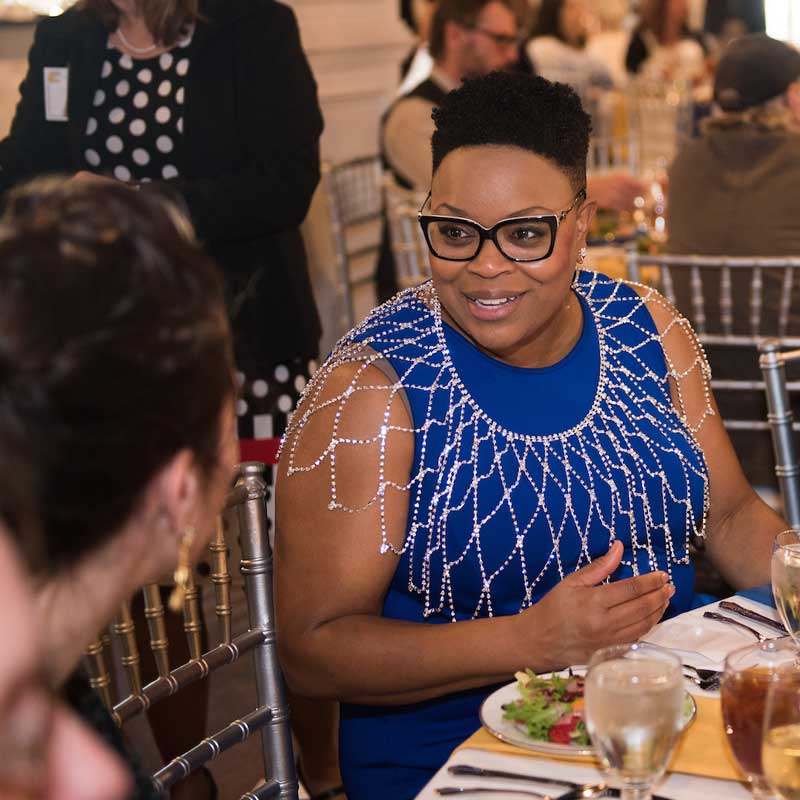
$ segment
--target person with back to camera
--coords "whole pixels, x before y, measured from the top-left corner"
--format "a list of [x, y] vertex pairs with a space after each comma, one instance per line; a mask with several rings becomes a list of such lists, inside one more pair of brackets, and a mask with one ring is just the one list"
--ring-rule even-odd
[[[315, 367], [321, 330], [310, 282], [300, 228], [320, 177], [319, 140], [323, 128], [314, 79], [304, 54], [294, 14], [286, 5], [272, 0], [82, 0], [62, 15], [40, 21], [9, 137], [0, 142], [0, 197], [20, 181], [48, 172], [68, 173], [78, 180], [121, 182], [145, 192], [168, 190], [184, 201], [201, 242], [222, 267], [242, 389], [237, 408], [240, 440], [257, 440], [252, 454], [260, 457], [258, 441], [280, 436], [302, 388]], [[327, 709], [328, 726], [321, 724], [323, 708], [296, 700], [294, 704], [296, 728], [307, 755], [304, 766], [313, 793], [339, 783], [332, 732], [335, 727], [335, 707]], [[168, 742], [168, 719], [156, 726], [165, 756], [177, 754], [186, 742]], [[182, 713], [197, 715], [201, 727], [206, 701], [197, 696]]]
[[[0, 225], [0, 475], [23, 468], [30, 478], [32, 500], [24, 505], [4, 484], [0, 488], [0, 515], [11, 535], [24, 545], [32, 527], [40, 533], [41, 546], [30, 562], [37, 579], [36, 603], [37, 627], [47, 650], [48, 676], [83, 714], [98, 724], [109, 741], [124, 751], [118, 731], [77, 667], [84, 650], [139, 588], [173, 573], [178, 563], [189, 570], [205, 549], [232, 478], [236, 456], [233, 365], [230, 330], [225, 313], [221, 275], [195, 242], [189, 220], [163, 199], [117, 185], [42, 180], [13, 190]], [[134, 761], [137, 800], [156, 798], [155, 789]], [[209, 781], [200, 771], [196, 782], [184, 782], [200, 798]]]
[[495, 73], [463, 83], [435, 111], [432, 187], [419, 216], [430, 249], [433, 279], [384, 303], [339, 342], [308, 388], [283, 442], [277, 489], [276, 587], [278, 639], [287, 681], [301, 691], [343, 700], [340, 736], [343, 778], [350, 800], [413, 798], [455, 748], [479, 726], [478, 708], [495, 686], [523, 667], [543, 672], [582, 662], [599, 646], [637, 640], [663, 617], [692, 607], [694, 574], [686, 546], [692, 532], [705, 534], [710, 557], [733, 585], [743, 588], [768, 581], [772, 540], [785, 524], [746, 483], [710, 394], [708, 368], [691, 328], [655, 290], [611, 279], [580, 266], [595, 204], [585, 198], [585, 169], [590, 123], [573, 89], [535, 76]]

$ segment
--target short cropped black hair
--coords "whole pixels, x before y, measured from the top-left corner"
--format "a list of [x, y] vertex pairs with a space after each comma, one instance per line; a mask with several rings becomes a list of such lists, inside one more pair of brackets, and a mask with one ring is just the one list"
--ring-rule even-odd
[[432, 139], [433, 170], [434, 174], [447, 154], [459, 148], [486, 145], [509, 145], [530, 151], [552, 162], [563, 171], [577, 192], [586, 183], [586, 164], [591, 126], [590, 116], [583, 109], [578, 95], [566, 84], [551, 82], [538, 76], [499, 71], [465, 81], [462, 86], [448, 94], [440, 106], [433, 111], [435, 129]]

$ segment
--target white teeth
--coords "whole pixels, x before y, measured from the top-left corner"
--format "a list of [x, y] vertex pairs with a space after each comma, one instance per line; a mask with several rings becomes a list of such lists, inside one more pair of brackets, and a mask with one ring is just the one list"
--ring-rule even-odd
[[486, 307], [495, 307], [503, 305], [508, 303], [517, 298], [515, 297], [506, 297], [508, 298], [490, 299], [474, 299], [473, 301], [478, 305]]

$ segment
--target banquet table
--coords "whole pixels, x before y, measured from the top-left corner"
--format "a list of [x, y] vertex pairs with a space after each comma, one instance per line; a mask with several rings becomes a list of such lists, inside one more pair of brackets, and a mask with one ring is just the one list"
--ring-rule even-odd
[[[747, 800], [751, 795], [728, 747], [722, 723], [719, 693], [703, 691], [687, 679], [686, 688], [694, 697], [697, 704], [697, 716], [681, 737], [665, 777], [654, 789], [654, 794], [666, 800]], [[451, 765], [462, 764], [584, 783], [614, 782], [606, 780], [593, 757], [555, 757], [528, 750], [500, 740], [482, 726], [455, 751], [418, 796], [416, 800], [432, 800], [439, 797], [435, 789], [442, 787], [490, 787], [499, 789], [528, 789], [556, 797], [567, 789], [527, 781], [453, 775], [447, 770]], [[703, 617], [703, 612], [717, 609], [717, 602], [692, 610], [657, 625], [643, 640], [671, 649], [681, 657], [684, 663], [703, 668], [721, 669], [726, 655], [731, 650], [757, 642], [752, 633]], [[768, 586], [731, 599], [777, 621], [778, 616], [769, 599]], [[501, 791], [462, 796], [499, 800], [512, 800], [516, 795]], [[774, 630], [755, 622], [741, 620], [768, 637], [778, 636]]]

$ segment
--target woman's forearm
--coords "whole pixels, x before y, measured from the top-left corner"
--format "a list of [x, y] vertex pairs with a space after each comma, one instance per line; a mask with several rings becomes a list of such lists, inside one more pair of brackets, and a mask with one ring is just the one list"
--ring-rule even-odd
[[711, 528], [707, 541], [707, 550], [714, 564], [728, 583], [739, 590], [769, 582], [772, 544], [777, 534], [789, 525], [765, 503], [753, 490], [745, 500]]
[[517, 615], [436, 625], [389, 619], [373, 615], [363, 614], [343, 617], [323, 623], [289, 646], [284, 639], [281, 649], [284, 671], [291, 687], [300, 694], [315, 697], [328, 697], [354, 703], [393, 705], [419, 702], [454, 692], [508, 680], [517, 669], [527, 666], [543, 670], [552, 666], [543, 659], [541, 663], [527, 663], [515, 639]]

